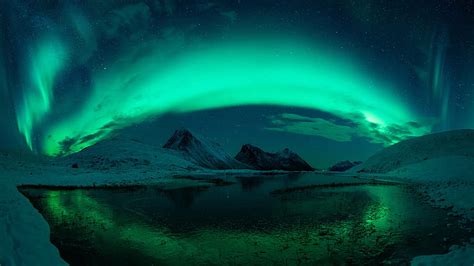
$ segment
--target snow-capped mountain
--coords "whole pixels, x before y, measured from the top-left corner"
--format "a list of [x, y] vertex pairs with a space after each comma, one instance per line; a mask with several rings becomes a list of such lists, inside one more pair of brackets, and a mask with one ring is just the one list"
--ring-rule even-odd
[[136, 169], [142, 168], [162, 170], [186, 170], [199, 169], [201, 167], [183, 157], [181, 153], [176, 151], [142, 143], [136, 140], [124, 138], [115, 138], [100, 142], [77, 153], [61, 159], [61, 161], [69, 165], [73, 168], [88, 168], [98, 170], [109, 170], [133, 168]]
[[364, 163], [350, 170], [352, 172], [381, 173], [389, 173], [397, 176], [401, 176], [430, 179], [470, 178], [474, 177], [474, 130], [457, 130], [423, 136], [400, 142], [381, 151], [371, 157]]
[[186, 129], [180, 129], [175, 131], [169, 140], [165, 144], [163, 148], [180, 152], [188, 159], [203, 167], [213, 169], [244, 169], [250, 167], [236, 160], [224, 151], [219, 145], [194, 134]]
[[339, 172], [343, 172], [348, 170], [362, 163], [361, 161], [356, 161], [352, 162], [348, 160], [344, 161], [341, 161], [328, 168], [329, 171]]
[[242, 146], [240, 152], [236, 155], [235, 159], [252, 167], [259, 170], [277, 170], [300, 171], [310, 171], [315, 170], [298, 155], [288, 149], [285, 149], [276, 153], [272, 153], [266, 152], [255, 146], [248, 144]]

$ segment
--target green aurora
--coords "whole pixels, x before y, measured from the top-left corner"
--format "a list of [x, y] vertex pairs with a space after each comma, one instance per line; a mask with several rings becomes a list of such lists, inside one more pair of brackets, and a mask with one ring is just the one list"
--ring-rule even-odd
[[[94, 144], [117, 130], [163, 114], [195, 111], [243, 105], [276, 105], [309, 108], [326, 112], [355, 124], [359, 135], [366, 137], [372, 142], [390, 145], [408, 137], [417, 136], [431, 131], [430, 125], [421, 123], [419, 117], [394, 93], [391, 85], [373, 78], [367, 69], [350, 57], [303, 41], [268, 38], [268, 39], [204, 45], [168, 60], [163, 46], [152, 41], [134, 49], [106, 67], [93, 73], [93, 91], [85, 103], [72, 115], [49, 123], [40, 144], [41, 153], [53, 156], [70, 154]], [[25, 103], [18, 115], [18, 125], [30, 147], [32, 132], [49, 110], [55, 79], [60, 73], [66, 49], [59, 46], [57, 41], [42, 43], [39, 49], [38, 60], [34, 60], [31, 67], [33, 85], [26, 95]]]

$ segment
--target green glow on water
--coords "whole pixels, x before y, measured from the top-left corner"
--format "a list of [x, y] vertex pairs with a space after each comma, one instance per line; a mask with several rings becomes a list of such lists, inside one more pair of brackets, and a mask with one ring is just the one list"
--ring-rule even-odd
[[[103, 256], [112, 257], [122, 250], [133, 250], [134, 254], [141, 254], [146, 263], [155, 262], [170, 264], [189, 263], [193, 264], [226, 263], [246, 264], [251, 263], [268, 264], [285, 262], [290, 264], [299, 263], [344, 263], [348, 257], [359, 259], [375, 257], [382, 252], [386, 246], [400, 241], [400, 233], [392, 233], [410, 225], [401, 222], [409, 214], [400, 208], [404, 206], [392, 201], [400, 198], [400, 192], [389, 188], [359, 188], [359, 192], [367, 193], [376, 201], [368, 201], [360, 216], [349, 216], [326, 222], [295, 224], [291, 226], [271, 227], [265, 230], [242, 229], [217, 226], [205, 226], [188, 233], [177, 233], [157, 222], [150, 223], [137, 210], [124, 207], [118, 209], [90, 196], [88, 191], [81, 190], [71, 191], [50, 191], [45, 193], [44, 204], [44, 211], [53, 231], [61, 229], [61, 234], [76, 234], [79, 239], [90, 239], [90, 244]], [[326, 206], [329, 215], [340, 213], [344, 215], [345, 208], [352, 208], [347, 201], [352, 201], [352, 196], [347, 197], [350, 190], [340, 190], [341, 194], [334, 194], [325, 199], [309, 200], [295, 200], [285, 201], [284, 205], [291, 213], [314, 212], [314, 207], [322, 211], [322, 206]], [[408, 203], [401, 199], [403, 205]]]

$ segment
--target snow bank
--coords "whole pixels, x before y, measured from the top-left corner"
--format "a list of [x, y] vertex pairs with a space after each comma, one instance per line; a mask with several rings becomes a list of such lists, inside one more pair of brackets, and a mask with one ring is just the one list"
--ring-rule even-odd
[[432, 159], [426, 160], [413, 164], [402, 166], [392, 171], [388, 172], [388, 175], [390, 175], [419, 182], [436, 181], [449, 181], [474, 180], [474, 157], [460, 156], [445, 156]]
[[2, 170], [0, 176], [0, 259], [0, 265], [67, 265], [60, 256], [57, 248], [50, 243], [49, 239], [50, 235], [49, 226], [38, 211], [34, 208], [26, 198], [17, 191], [16, 185], [12, 177], [5, 176], [9, 173]]
[[[474, 166], [472, 163], [474, 159], [474, 130], [457, 130], [452, 131], [423, 136], [398, 143], [383, 150], [374, 155], [361, 165], [352, 169], [351, 172], [375, 173], [389, 173], [402, 174], [415, 180], [415, 177], [424, 177], [428, 175], [419, 175], [419, 173], [430, 170], [430, 174], [434, 174], [438, 177], [446, 179], [452, 177], [451, 175], [454, 171], [461, 172], [456, 169], [460, 166], [462, 171], [468, 166]], [[461, 177], [466, 178], [474, 177], [466, 175], [473, 172], [472, 170]], [[456, 162], [456, 158], [462, 161], [463, 162]]]
[[172, 150], [145, 144], [131, 139], [116, 138], [101, 142], [85, 149], [80, 152], [58, 160], [62, 165], [71, 167], [76, 163], [78, 168], [88, 168], [92, 170], [98, 170], [111, 172], [133, 170], [141, 169], [150, 171], [163, 170], [173, 171], [186, 170], [195, 170], [203, 168], [184, 158], [180, 152]]
[[[474, 221], [474, 130], [457, 130], [424, 136], [401, 142], [385, 149], [374, 155], [361, 165], [348, 171], [355, 173], [380, 173], [389, 178], [403, 179], [417, 184], [417, 190], [428, 198], [428, 202], [433, 206], [448, 209], [452, 215], [460, 215]], [[412, 261], [412, 265], [472, 265], [474, 261], [474, 245], [469, 245], [464, 247], [454, 246], [449, 253], [441, 255], [421, 256], [416, 258]]]
[[474, 264], [474, 245], [469, 245], [465, 246], [455, 246], [451, 247], [450, 252], [446, 254], [439, 255], [435, 255], [423, 256], [416, 257], [412, 260], [411, 265], [420, 266], [435, 266], [458, 265], [464, 265], [469, 266]]

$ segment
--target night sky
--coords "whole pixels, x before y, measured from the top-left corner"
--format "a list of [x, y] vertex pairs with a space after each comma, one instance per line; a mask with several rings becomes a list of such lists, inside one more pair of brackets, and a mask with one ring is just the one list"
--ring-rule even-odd
[[31, 150], [36, 153], [57, 156], [71, 154], [109, 137], [121, 134], [155, 144], [162, 144], [176, 128], [186, 127], [219, 143], [231, 154], [235, 154], [243, 143], [252, 143], [271, 152], [287, 147], [299, 153], [315, 167], [325, 167], [339, 160], [363, 160], [384, 147], [408, 138], [445, 130], [474, 127], [474, 1], [334, 1], [330, 0], [314, 1], [238, 0], [234, 1], [168, 0], [133, 1], [95, 0], [59, 1], [11, 0], [0, 2], [0, 126], [2, 130], [1, 149]]

